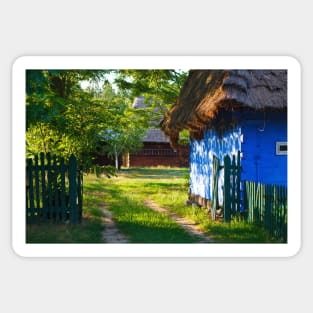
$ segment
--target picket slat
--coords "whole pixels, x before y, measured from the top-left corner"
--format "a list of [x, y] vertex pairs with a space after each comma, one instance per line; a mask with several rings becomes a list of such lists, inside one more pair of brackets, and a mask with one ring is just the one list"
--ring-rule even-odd
[[248, 213], [248, 223], [257, 223], [259, 224], [269, 231], [270, 235], [278, 239], [287, 240], [287, 187], [283, 186], [262, 184], [249, 181], [245, 181], [244, 186], [245, 209]]
[[52, 178], [51, 159], [51, 154], [49, 153], [47, 153], [47, 174], [48, 180], [47, 184], [48, 194], [48, 209], [50, 221], [52, 224], [53, 220], [53, 198], [52, 194], [53, 182]]
[[213, 190], [212, 205], [211, 214], [212, 220], [215, 220], [216, 218], [216, 211], [218, 208], [219, 203], [218, 198], [218, 174], [220, 169], [219, 168], [219, 160], [218, 158], [214, 156], [213, 159]]
[[77, 184], [76, 177], [77, 165], [76, 158], [72, 154], [69, 160], [69, 196], [70, 216], [70, 220], [73, 224], [77, 222], [77, 209], [76, 211], [77, 205], [76, 198]]
[[230, 176], [231, 160], [229, 156], [227, 154], [224, 159], [224, 206], [224, 221], [226, 222], [230, 222], [231, 218], [231, 193], [230, 186], [231, 188]]
[[41, 196], [42, 206], [43, 222], [46, 223], [47, 219], [47, 204], [46, 185], [46, 181], [45, 162], [45, 157], [44, 153], [40, 153], [40, 157], [41, 181], [41, 189], [42, 191]]
[[65, 175], [65, 169], [64, 158], [61, 158], [60, 163], [60, 168], [61, 186], [61, 203], [62, 219], [63, 224], [66, 220], [67, 211], [66, 198], [66, 194]]

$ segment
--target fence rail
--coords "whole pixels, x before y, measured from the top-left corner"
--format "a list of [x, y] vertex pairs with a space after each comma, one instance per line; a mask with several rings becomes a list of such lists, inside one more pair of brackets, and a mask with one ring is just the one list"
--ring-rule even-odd
[[262, 184], [249, 181], [244, 181], [244, 205], [247, 216], [247, 221], [251, 223], [256, 223], [266, 228], [273, 237], [287, 241], [287, 187], [283, 186]]
[[47, 223], [48, 221], [52, 223], [65, 222], [68, 220], [74, 224], [81, 221], [82, 211], [82, 172], [78, 169], [77, 161], [74, 155], [70, 157], [67, 165], [62, 157], [58, 160], [56, 156], [51, 157], [50, 153], [45, 154], [41, 152], [40, 157], [37, 156], [33, 159], [27, 159], [26, 168], [26, 221], [31, 224], [36, 223]]

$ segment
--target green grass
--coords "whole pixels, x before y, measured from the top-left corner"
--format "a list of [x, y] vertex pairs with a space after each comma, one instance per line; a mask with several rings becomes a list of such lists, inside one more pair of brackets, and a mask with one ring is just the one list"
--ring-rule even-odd
[[145, 206], [142, 201], [142, 197], [138, 196], [138, 186], [136, 184], [128, 183], [128, 179], [118, 179], [113, 182], [105, 186], [108, 196], [107, 200], [110, 204], [109, 208], [112, 212], [115, 218], [116, 223], [119, 229], [134, 243], [192, 243], [197, 240], [188, 234], [177, 224], [164, 213], [155, 212]]
[[271, 240], [265, 230], [255, 225], [249, 224], [239, 219], [226, 223], [211, 220], [205, 209], [185, 205], [188, 195], [188, 176], [189, 170], [185, 168], [134, 168], [121, 170], [116, 177], [109, 178], [103, 177], [99, 178], [90, 174], [84, 177], [83, 220], [81, 224], [77, 225], [64, 224], [60, 225], [27, 225], [27, 232], [26, 237], [28, 243], [100, 243], [103, 229], [103, 218], [102, 213], [99, 209], [100, 204], [106, 203], [111, 211], [118, 227], [133, 243], [193, 243], [197, 240], [188, 234], [164, 213], [154, 212], [143, 204], [144, 199], [149, 198], [165, 208], [181, 216], [186, 217], [196, 222], [203, 231], [216, 243], [269, 243], [276, 242]]
[[[138, 168], [124, 170], [115, 178], [108, 180], [104, 180], [105, 187], [110, 195], [109, 202], [113, 200], [112, 211], [119, 222], [119, 227], [125, 231], [130, 227], [131, 232], [135, 231], [140, 223], [131, 223], [127, 223], [127, 218], [134, 217], [129, 213], [134, 210], [134, 206], [139, 207], [142, 212], [146, 212], [146, 210], [142, 205], [143, 199], [150, 198], [161, 206], [181, 216], [186, 217], [196, 222], [203, 231], [216, 243], [270, 243], [274, 242], [265, 230], [257, 226], [238, 219], [227, 223], [211, 220], [206, 210], [202, 208], [194, 207], [185, 205], [188, 194], [188, 188], [187, 179], [189, 170], [185, 168]], [[135, 242], [143, 240], [139, 235]], [[119, 207], [130, 208], [121, 211]], [[152, 218], [151, 216], [146, 216], [146, 219]], [[129, 212], [126, 215], [125, 211]], [[131, 227], [136, 224], [136, 227]], [[148, 220], [144, 223], [150, 222]]]

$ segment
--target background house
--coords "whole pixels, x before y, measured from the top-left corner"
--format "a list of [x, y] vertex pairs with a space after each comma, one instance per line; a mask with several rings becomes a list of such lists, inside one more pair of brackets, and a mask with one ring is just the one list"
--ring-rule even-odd
[[[176, 103], [166, 114], [161, 124], [163, 130], [171, 139], [172, 145], [176, 146], [179, 133], [182, 129], [187, 129], [191, 132], [190, 147], [190, 195], [191, 199], [211, 200], [213, 191], [213, 156], [217, 157], [223, 166], [223, 157], [227, 154], [231, 156], [237, 156], [239, 150], [241, 161], [241, 181], [249, 180], [269, 184], [287, 185], [287, 71], [283, 70], [191, 70]], [[219, 199], [223, 198], [223, 175], [219, 175]]]
[[[169, 138], [162, 132], [160, 128], [154, 125], [147, 130], [145, 135], [142, 140], [143, 146], [140, 150], [134, 153], [128, 153], [124, 155], [123, 160], [123, 166], [130, 167], [139, 167], [162, 166], [179, 167], [188, 166], [189, 162], [189, 147], [185, 146], [177, 145], [175, 149], [171, 146]], [[144, 96], [136, 97], [133, 104], [133, 109], [143, 109], [147, 106], [144, 102]]]

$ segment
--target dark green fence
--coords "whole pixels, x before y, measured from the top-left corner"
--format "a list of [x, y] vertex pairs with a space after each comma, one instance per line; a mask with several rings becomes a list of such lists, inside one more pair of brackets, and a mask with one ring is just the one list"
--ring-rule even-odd
[[241, 200], [241, 171], [240, 156], [240, 152], [237, 152], [237, 158], [234, 154], [232, 158], [226, 154], [223, 160], [225, 165], [221, 166], [218, 158], [214, 156], [213, 159], [213, 179], [212, 200], [212, 204], [211, 215], [213, 220], [217, 219], [216, 218], [216, 212], [219, 207], [218, 194], [218, 186], [220, 170], [224, 169], [223, 201], [223, 217], [224, 221], [228, 222], [231, 220], [231, 216], [236, 214], [240, 212]]
[[283, 240], [285, 243], [287, 240], [287, 186], [269, 185], [247, 181], [244, 181], [244, 207], [248, 222], [252, 223], [256, 223], [267, 229], [274, 238]]
[[74, 224], [81, 221], [82, 213], [82, 188], [83, 176], [81, 171], [78, 167], [77, 160], [73, 154], [66, 165], [63, 158], [57, 159], [56, 155], [52, 157], [50, 153], [45, 154], [41, 152], [40, 157], [37, 156], [33, 159], [27, 159], [26, 170], [26, 221], [31, 224], [36, 223], [56, 223], [69, 221]]
[[240, 212], [240, 208], [241, 200], [240, 202], [241, 194], [241, 171], [240, 156], [240, 152], [238, 151], [236, 159], [235, 155], [231, 158], [227, 154], [224, 158], [224, 186], [223, 193], [224, 191], [223, 198], [224, 196], [223, 202], [224, 220], [228, 223], [231, 219], [231, 215], [235, 215]]
[[[220, 162], [218, 158], [214, 156], [213, 161], [212, 206], [211, 211], [212, 219], [216, 220], [216, 211], [222, 205], [223, 211], [222, 217], [225, 222], [230, 222], [233, 216], [239, 215], [244, 216], [249, 223], [256, 223], [267, 229], [272, 237], [286, 241], [287, 239], [287, 186], [267, 185], [255, 182], [245, 181], [241, 182], [241, 171], [240, 152], [232, 156], [225, 155], [223, 159], [224, 164], [220, 167]], [[218, 201], [219, 177], [223, 168], [223, 202], [221, 205]]]

